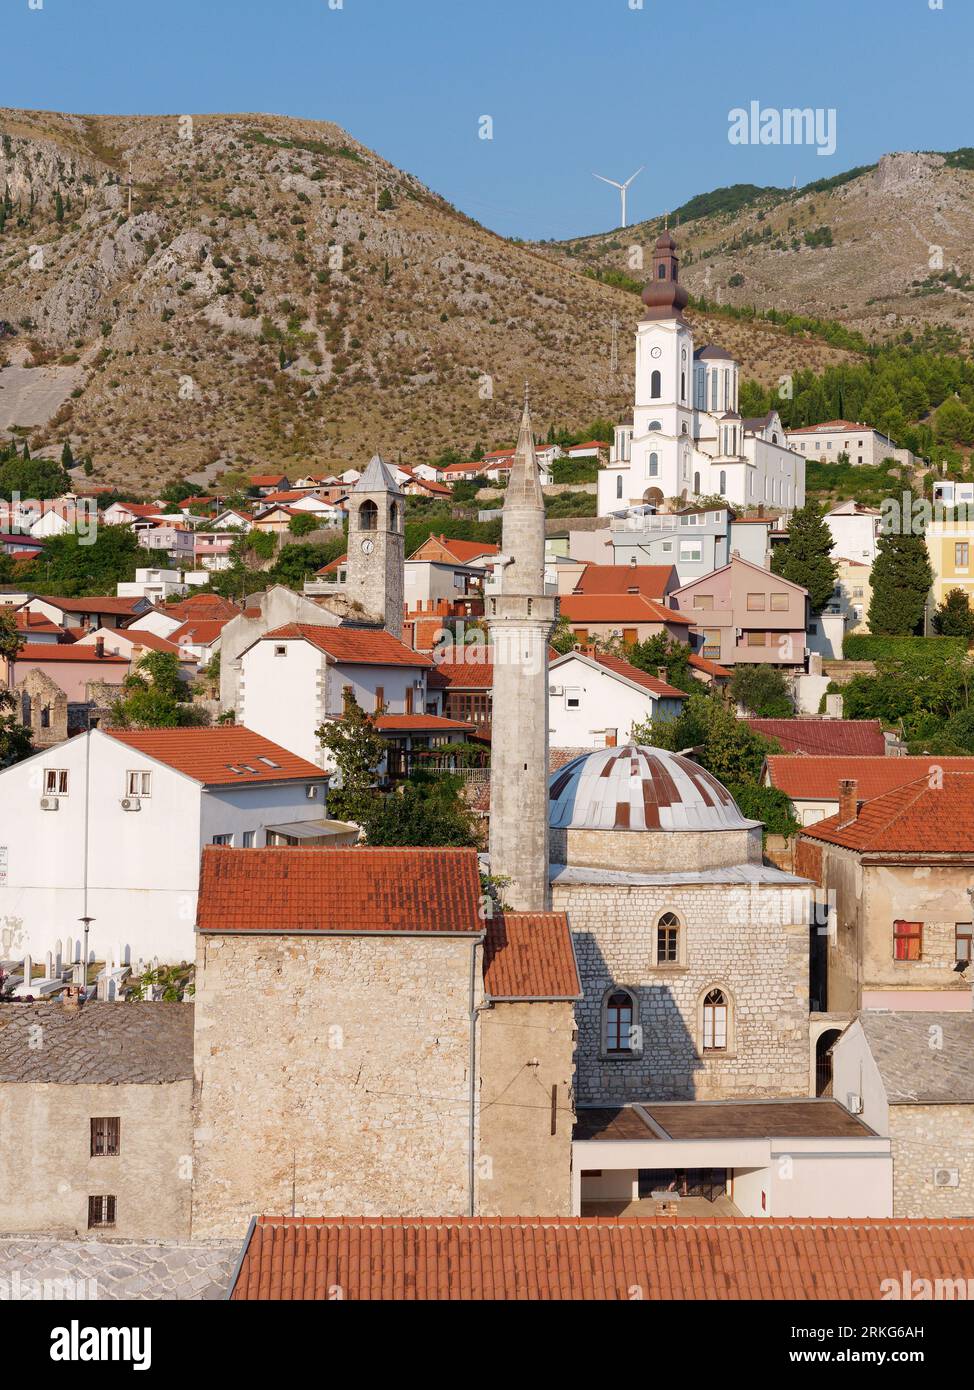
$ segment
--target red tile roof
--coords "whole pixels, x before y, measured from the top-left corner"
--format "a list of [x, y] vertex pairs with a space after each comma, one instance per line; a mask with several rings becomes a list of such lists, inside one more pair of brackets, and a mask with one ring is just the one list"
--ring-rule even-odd
[[686, 693], [638, 668], [621, 658], [600, 652], [594, 652], [590, 658], [600, 666], [637, 684], [653, 694], [664, 698], [681, 699], [689, 698]]
[[487, 996], [496, 1000], [511, 999], [576, 999], [582, 996], [567, 915], [562, 912], [543, 913], [514, 913], [498, 914], [487, 920], [484, 962], [484, 985]]
[[167, 615], [185, 620], [192, 618], [204, 618], [211, 619], [222, 618], [228, 620], [240, 614], [241, 610], [236, 603], [217, 594], [196, 594], [183, 599], [167, 603], [161, 608]]
[[348, 555], [345, 553], [326, 565], [316, 571], [316, 575], [323, 575], [335, 572], [348, 561]]
[[191, 618], [172, 632], [170, 640], [177, 645], [198, 645], [209, 646], [219, 638], [229, 619]]
[[873, 427], [863, 423], [852, 422], [842, 419], [836, 419], [815, 425], [785, 430], [786, 435], [799, 434], [809, 434], [818, 432], [837, 431], [872, 431]]
[[294, 780], [321, 781], [328, 775], [319, 768], [243, 726], [221, 726], [204, 728], [173, 728], [141, 730], [104, 729], [108, 736], [206, 785], [251, 785]]
[[102, 613], [127, 616], [133, 615], [145, 607], [145, 600], [140, 597], [121, 598], [110, 596], [97, 596], [82, 598], [68, 598], [56, 596], [36, 595], [36, 599], [57, 607], [66, 613]]
[[129, 658], [125, 656], [106, 654], [99, 658], [93, 645], [83, 645], [76, 643], [56, 643], [24, 644], [18, 651], [14, 659], [16, 663], [24, 663], [38, 664], [46, 662], [97, 662], [101, 664], [129, 664]]
[[610, 565], [588, 564], [579, 578], [574, 590], [576, 594], [592, 595], [623, 594], [633, 590], [652, 600], [662, 601], [667, 585], [675, 576], [674, 566], [670, 565]]
[[267, 930], [303, 932], [477, 934], [484, 928], [479, 915], [481, 893], [478, 858], [475, 849], [386, 848], [284, 849], [249, 850], [246, 854], [222, 847], [206, 846], [203, 852], [198, 918], [200, 931], [240, 932]]
[[974, 772], [974, 757], [937, 757], [933, 756], [893, 757], [870, 756], [830, 757], [791, 755], [772, 755], [766, 760], [771, 784], [793, 799], [810, 800], [838, 800], [840, 780], [856, 780], [858, 800], [866, 801], [931, 775], [938, 769], [945, 771]]
[[783, 751], [816, 755], [884, 755], [886, 747], [880, 720], [831, 720], [822, 718], [776, 719], [748, 718], [747, 722], [752, 731], [777, 740]]
[[698, 654], [692, 654], [689, 658], [689, 664], [696, 669], [717, 678], [728, 678], [733, 674], [729, 669]]
[[287, 624], [264, 635], [261, 640], [306, 640], [336, 661], [352, 664], [430, 668], [433, 663], [431, 658], [408, 647], [383, 629], [363, 629], [302, 624]]
[[915, 781], [863, 802], [856, 819], [844, 822], [841, 813], [803, 829], [802, 835], [859, 851], [885, 853], [908, 852], [953, 853], [974, 857], [974, 772], [957, 772], [944, 770], [942, 780], [925, 775]]
[[270, 474], [266, 475], [259, 475], [251, 477], [248, 485], [260, 487], [267, 486], [274, 486], [286, 479], [287, 475], [281, 474]]
[[434, 660], [434, 667], [428, 678], [428, 685], [433, 688], [478, 689], [491, 689], [493, 682], [493, 668], [491, 652], [482, 644], [471, 644], [467, 650], [469, 659], [452, 662]]
[[[104, 637], [106, 651], [113, 651], [111, 644], [114, 639], [123, 637], [134, 646], [167, 654], [179, 655], [179, 648], [173, 642], [150, 631], [139, 629], [133, 631], [127, 629], [105, 630], [98, 635]], [[91, 637], [87, 636], [78, 640], [77, 647], [93, 652], [95, 642]]]
[[50, 635], [55, 634], [62, 638], [69, 635], [65, 629], [55, 624], [43, 614], [34, 613], [26, 609], [16, 610], [14, 615], [17, 629], [29, 636], [34, 633]]
[[572, 623], [666, 623], [690, 627], [694, 621], [676, 610], [668, 608], [641, 594], [632, 595], [624, 593], [591, 595], [575, 594], [566, 595], [560, 598], [560, 613]]
[[424, 543], [409, 558], [419, 556], [426, 546], [432, 542], [442, 547], [459, 563], [467, 563], [481, 556], [493, 556], [500, 553], [499, 545], [491, 543], [447, 538], [443, 535], [430, 535]]
[[328, 1300], [339, 1287], [346, 1300], [573, 1300], [631, 1302], [634, 1288], [644, 1300], [880, 1300], [884, 1280], [894, 1280], [898, 1289], [905, 1269], [916, 1279], [955, 1279], [974, 1266], [974, 1219], [867, 1220], [706, 1218], [356, 1217], [313, 1218], [261, 1216], [250, 1231], [231, 1296], [235, 1300]]
[[473, 724], [438, 716], [422, 714], [402, 714], [400, 715], [383, 715], [375, 720], [376, 727], [382, 732], [424, 732], [473, 731]]

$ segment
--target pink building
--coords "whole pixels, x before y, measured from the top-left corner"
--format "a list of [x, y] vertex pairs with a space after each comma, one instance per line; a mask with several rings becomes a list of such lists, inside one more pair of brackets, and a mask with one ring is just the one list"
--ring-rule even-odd
[[669, 600], [691, 621], [700, 638], [699, 652], [706, 658], [724, 666], [768, 664], [791, 667], [804, 667], [806, 658], [807, 592], [801, 587], [735, 555], [727, 565], [674, 591]]
[[29, 644], [22, 646], [15, 657], [4, 662], [6, 683], [11, 688], [23, 680], [29, 670], [36, 669], [45, 673], [57, 684], [71, 702], [84, 702], [88, 699], [86, 689], [88, 682], [99, 681], [120, 686], [129, 670], [130, 663], [128, 657], [106, 653], [103, 645], [89, 646], [73, 643], [69, 644]]

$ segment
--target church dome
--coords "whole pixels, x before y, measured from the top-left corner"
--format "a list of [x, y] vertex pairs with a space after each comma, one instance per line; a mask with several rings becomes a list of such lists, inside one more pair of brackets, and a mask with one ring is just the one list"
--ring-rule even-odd
[[744, 817], [727, 789], [711, 774], [684, 756], [655, 747], [633, 745], [600, 749], [578, 757], [549, 777], [550, 826], [556, 830], [688, 832], [746, 831], [758, 824]]

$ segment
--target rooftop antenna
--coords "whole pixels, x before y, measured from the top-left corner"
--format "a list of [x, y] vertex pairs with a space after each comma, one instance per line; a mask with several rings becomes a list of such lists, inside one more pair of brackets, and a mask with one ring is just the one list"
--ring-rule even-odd
[[628, 225], [627, 218], [627, 193], [629, 188], [639, 174], [644, 170], [646, 166], [642, 166], [624, 183], [596, 174], [592, 175], [599, 180], [619, 189], [621, 197], [621, 221], [620, 226], [625, 229]]

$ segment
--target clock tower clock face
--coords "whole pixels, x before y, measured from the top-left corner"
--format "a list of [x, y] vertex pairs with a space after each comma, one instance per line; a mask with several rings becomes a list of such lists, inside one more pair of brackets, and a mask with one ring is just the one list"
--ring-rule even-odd
[[651, 354], [652, 358], [656, 359], [660, 358], [661, 354], [661, 348], [658, 346], [654, 346], [651, 350]]
[[361, 548], [364, 555], [371, 556], [375, 549], [375, 544], [373, 540], [369, 539], [362, 540]]

